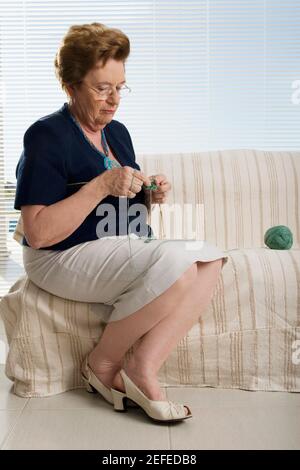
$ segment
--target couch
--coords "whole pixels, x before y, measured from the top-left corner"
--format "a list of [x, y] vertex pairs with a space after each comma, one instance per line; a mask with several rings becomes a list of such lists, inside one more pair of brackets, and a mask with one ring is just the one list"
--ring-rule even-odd
[[[295, 359], [297, 343], [300, 337], [300, 152], [268, 151], [240, 149], [219, 151], [137, 156], [137, 160], [145, 174], [165, 173], [172, 184], [168, 202], [182, 206], [190, 202], [196, 210], [196, 239], [206, 239], [228, 253], [229, 259], [223, 268], [210, 304], [204, 312], [200, 312], [198, 321], [172, 352], [159, 371], [159, 379], [162, 386], [215, 387], [233, 389], [300, 392], [300, 366]], [[55, 296], [36, 286], [25, 273], [12, 286], [0, 302], [0, 313], [4, 322], [9, 347], [5, 370], [6, 376], [13, 381], [15, 394], [25, 397], [40, 397], [52, 395], [84, 386], [79, 372], [82, 360], [98, 341], [105, 327], [111, 307], [107, 305], [72, 301]], [[273, 250], [264, 245], [264, 234], [269, 227], [286, 224], [294, 234], [293, 246], [288, 250]], [[186, 224], [184, 216], [178, 225], [178, 220], [170, 227], [169, 238], [184, 238]], [[154, 231], [158, 239], [165, 235], [160, 219], [153, 217]], [[22, 221], [21, 216], [14, 237], [19, 243], [22, 236]], [[165, 219], [168, 204], [164, 204], [161, 209]], [[132, 347], [125, 356], [126, 361], [132, 352]], [[158, 206], [152, 207], [153, 215], [157, 212]]]

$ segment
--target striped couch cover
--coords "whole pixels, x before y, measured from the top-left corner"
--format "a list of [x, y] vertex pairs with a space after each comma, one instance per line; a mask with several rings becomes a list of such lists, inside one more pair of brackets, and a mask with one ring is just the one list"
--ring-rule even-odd
[[[206, 239], [228, 253], [229, 259], [221, 273], [210, 306], [199, 317], [198, 321], [172, 352], [159, 371], [159, 380], [163, 386], [180, 386], [234, 388], [254, 390], [299, 392], [300, 388], [300, 210], [299, 202], [300, 152], [264, 151], [246, 149], [177, 154], [141, 155], [137, 159], [142, 169], [147, 175], [164, 173], [173, 184], [168, 204], [162, 206], [164, 226], [157, 214], [157, 207], [152, 207], [151, 224], [159, 237], [186, 238], [186, 214], [165, 227], [171, 204], [184, 208], [189, 203], [194, 209], [196, 239]], [[39, 397], [52, 395], [83, 386], [80, 376], [80, 364], [85, 356], [99, 340], [108, 318], [110, 306], [72, 301], [55, 296], [37, 287], [25, 274], [17, 280], [0, 302], [0, 312], [5, 325], [9, 346], [5, 372], [14, 383], [14, 393], [24, 397]], [[294, 241], [290, 250], [272, 250], [264, 245], [264, 233], [270, 226], [286, 225], [293, 231]], [[13, 237], [20, 243], [22, 235], [22, 222], [21, 217]], [[131, 348], [127, 353], [125, 359], [133, 352]]]

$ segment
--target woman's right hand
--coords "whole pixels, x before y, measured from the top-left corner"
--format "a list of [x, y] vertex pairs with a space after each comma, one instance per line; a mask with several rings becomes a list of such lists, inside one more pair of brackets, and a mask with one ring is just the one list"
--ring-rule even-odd
[[137, 193], [141, 191], [144, 183], [147, 187], [151, 185], [151, 180], [142, 172], [129, 166], [125, 166], [120, 168], [113, 168], [106, 171], [100, 175], [105, 186], [108, 195], [120, 197], [121, 196], [130, 198], [130, 199], [135, 197]]

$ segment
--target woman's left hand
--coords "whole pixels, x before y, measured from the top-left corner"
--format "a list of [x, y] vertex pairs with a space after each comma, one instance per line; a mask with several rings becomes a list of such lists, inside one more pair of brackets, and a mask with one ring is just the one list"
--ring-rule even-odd
[[167, 194], [170, 190], [171, 189], [171, 185], [167, 178], [164, 174], [160, 174], [158, 175], [154, 175], [150, 176], [150, 179], [155, 179], [155, 182], [158, 187], [158, 189], [153, 191], [151, 191], [152, 193], [151, 203], [165, 203], [167, 199]]

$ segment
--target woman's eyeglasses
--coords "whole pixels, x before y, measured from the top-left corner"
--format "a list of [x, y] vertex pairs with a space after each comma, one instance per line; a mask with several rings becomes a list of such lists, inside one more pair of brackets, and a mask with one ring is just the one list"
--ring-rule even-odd
[[[99, 88], [96, 88], [89, 85], [83, 82], [78, 82], [86, 86], [91, 89], [96, 93], [99, 98], [104, 99], [111, 95], [115, 87], [111, 86], [112, 85], [99, 86]], [[126, 85], [122, 85], [121, 87], [117, 87], [116, 90], [119, 96], [122, 98], [126, 96], [131, 92], [131, 88], [130, 88]]]

